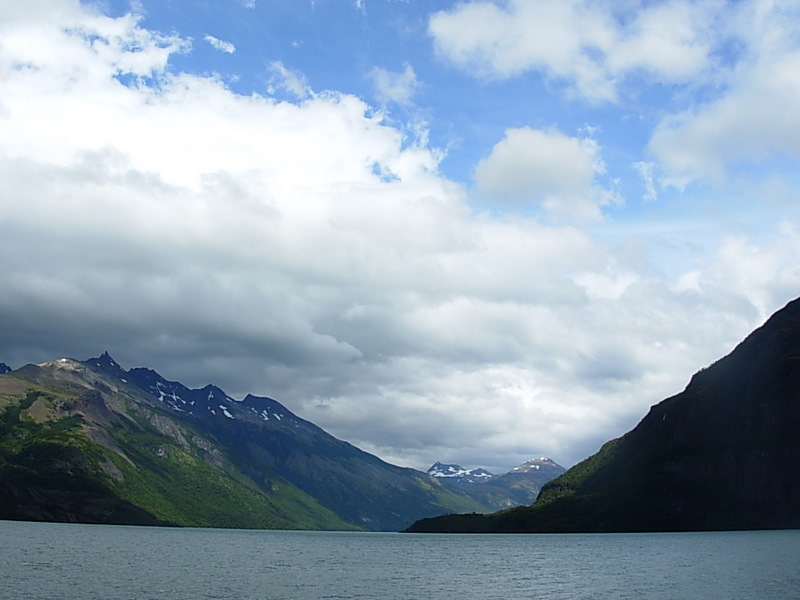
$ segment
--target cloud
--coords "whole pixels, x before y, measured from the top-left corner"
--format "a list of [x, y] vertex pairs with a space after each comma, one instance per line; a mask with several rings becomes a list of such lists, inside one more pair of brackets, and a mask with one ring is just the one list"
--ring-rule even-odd
[[436, 13], [429, 20], [429, 30], [440, 56], [458, 67], [482, 78], [503, 79], [517, 76], [527, 71], [540, 71], [546, 78], [566, 84], [574, 93], [593, 101], [617, 100], [619, 83], [628, 76], [642, 74], [654, 80], [672, 83], [684, 82], [708, 68], [713, 48], [707, 38], [708, 28], [718, 7], [712, 4], [675, 1], [654, 4], [637, 2], [620, 4], [608, 1], [594, 2], [583, 0], [542, 0], [538, 2], [516, 0], [500, 3], [479, 0], [456, 5], [453, 9]]
[[643, 3], [625, 14], [621, 23], [618, 15], [613, 38], [605, 49], [607, 53], [602, 67], [616, 78], [621, 78], [641, 71], [654, 81], [666, 83], [683, 83], [692, 81], [712, 67], [714, 59], [713, 54], [717, 49], [715, 40], [710, 32], [717, 28], [717, 18], [723, 18], [727, 11], [725, 5], [718, 2], [687, 2], [678, 0], [651, 4]]
[[800, 42], [797, 38], [794, 24], [800, 16], [800, 10], [795, 2], [778, 2], [769, 3], [751, 2], [731, 3], [725, 13], [727, 17], [716, 35], [734, 49], [727, 52], [726, 61], [718, 66], [714, 78], [717, 90], [702, 101], [665, 116], [654, 130], [648, 148], [662, 167], [664, 183], [681, 187], [700, 178], [722, 183], [735, 169], [743, 170], [756, 168], [770, 161], [788, 159], [795, 162], [800, 158], [800, 113], [792, 108], [800, 89]]
[[[0, 360], [13, 366], [63, 355], [86, 358], [107, 349], [125, 366], [150, 366], [193, 387], [215, 382], [237, 397], [249, 392], [270, 395], [340, 437], [401, 464], [424, 468], [439, 459], [503, 470], [541, 453], [569, 465], [634, 424], [650, 404], [680, 389], [693, 371], [717, 358], [800, 288], [796, 224], [786, 221], [770, 243], [759, 238], [702, 236], [701, 261], [676, 262], [666, 271], [648, 259], [649, 238], [613, 240], [562, 223], [547, 225], [532, 217], [484, 214], [473, 211], [464, 188], [440, 173], [440, 152], [407, 135], [358, 97], [337, 92], [313, 93], [304, 78], [278, 62], [271, 65], [275, 91], [289, 91], [289, 98], [236, 94], [218, 78], [175, 72], [169, 60], [187, 48], [186, 40], [150, 32], [134, 17], [108, 18], [77, 2], [34, 2], [0, 7], [3, 48], [0, 58], [0, 263]], [[600, 149], [594, 142], [553, 130], [511, 129], [475, 171], [482, 190], [512, 202], [539, 201], [549, 210], [597, 214]]]
[[636, 161], [633, 166], [635, 170], [639, 173], [643, 181], [645, 188], [644, 200], [649, 201], [653, 201], [657, 199], [658, 195], [656, 188], [656, 184], [653, 173], [654, 169], [654, 165], [652, 162], [640, 161]]
[[800, 47], [798, 50], [744, 69], [735, 78], [729, 90], [719, 98], [699, 106], [665, 118], [654, 132], [649, 147], [654, 156], [658, 158], [667, 174], [667, 181], [680, 186], [699, 178], [708, 178], [720, 182], [733, 168], [787, 157], [797, 162], [800, 156], [800, 112], [792, 108], [800, 91]]
[[784, 220], [778, 227], [779, 234], [771, 244], [759, 244], [742, 235], [729, 235], [724, 238], [716, 251], [716, 260], [707, 278], [720, 287], [724, 286], [739, 295], [747, 295], [754, 306], [763, 312], [769, 311], [774, 297], [785, 295], [789, 297], [796, 295], [798, 282], [800, 278], [800, 231], [796, 224]]
[[313, 92], [306, 78], [301, 72], [289, 69], [280, 61], [273, 61], [268, 66], [268, 70], [271, 74], [268, 83], [267, 88], [270, 94], [274, 94], [280, 91], [287, 92], [297, 99], [304, 99], [311, 96]]
[[[147, 32], [139, 27], [140, 16], [130, 14], [112, 20], [97, 14], [83, 12], [81, 5], [75, 0], [64, 2], [55, 7], [46, 0], [35, 0], [22, 6], [4, 8], [4, 17], [0, 24], [3, 40], [4, 63], [7, 70], [4, 74], [13, 78], [16, 73], [28, 68], [50, 71], [57, 79], [50, 86], [71, 85], [69, 74], [57, 69], [68, 60], [86, 71], [81, 74], [82, 83], [95, 85], [110, 75], [124, 74], [138, 78], [151, 77], [163, 71], [170, 56], [179, 52], [186, 52], [190, 47], [189, 42], [176, 36]], [[41, 37], [41, 30], [53, 33], [49, 38]], [[58, 31], [59, 26], [66, 31]]]
[[475, 178], [479, 191], [492, 198], [512, 202], [531, 202], [540, 204], [550, 213], [579, 220], [600, 218], [599, 206], [606, 200], [593, 183], [595, 175], [604, 171], [597, 144], [592, 140], [569, 137], [557, 130], [544, 131], [526, 127], [507, 130], [504, 138], [494, 146], [490, 155], [477, 164]]
[[[353, 0], [353, 5], [360, 13], [366, 14], [366, 0]], [[319, 0], [311, 0], [311, 5], [313, 9], [316, 5]]]
[[420, 84], [412, 67], [406, 63], [402, 72], [396, 73], [377, 67], [373, 67], [368, 74], [374, 85], [377, 99], [383, 104], [394, 103], [404, 106], [411, 105]]
[[[710, 0], [695, 2], [676, 0], [656, 3], [573, 0], [557, 0], [493, 2], [476, 0], [433, 14], [429, 21], [429, 32], [439, 55], [449, 63], [477, 77], [490, 80], [502, 80], [533, 72], [564, 88], [567, 94], [593, 102], [637, 103], [637, 83], [660, 85], [660, 93], [671, 98], [671, 107], [660, 116], [647, 144], [651, 160], [638, 162], [648, 166], [648, 181], [682, 189], [690, 182], [701, 180], [723, 183], [733, 170], [756, 170], [773, 160], [797, 161], [800, 156], [800, 113], [792, 108], [800, 91], [800, 47], [794, 26], [800, 16], [797, 2], [737, 2]], [[648, 188], [648, 198], [656, 190]]]
[[236, 47], [232, 43], [221, 40], [209, 34], [205, 34], [204, 38], [212, 47], [225, 53], [232, 54], [236, 52]]

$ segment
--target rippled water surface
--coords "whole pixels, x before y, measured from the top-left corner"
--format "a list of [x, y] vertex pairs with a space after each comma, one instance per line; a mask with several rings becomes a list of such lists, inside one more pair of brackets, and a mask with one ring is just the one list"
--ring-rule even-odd
[[648, 534], [496, 535], [447, 535], [260, 531], [129, 527], [0, 521], [0, 599], [109, 600], [293, 599], [410, 599], [443, 600], [543, 598], [548, 600], [609, 599], [781, 599], [800, 599], [800, 531]]

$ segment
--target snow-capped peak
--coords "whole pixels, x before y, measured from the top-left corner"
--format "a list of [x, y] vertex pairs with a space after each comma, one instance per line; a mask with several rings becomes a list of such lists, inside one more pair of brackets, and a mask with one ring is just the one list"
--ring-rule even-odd
[[429, 468], [427, 472], [431, 476], [442, 479], [455, 479], [466, 482], [472, 482], [492, 478], [493, 474], [482, 468], [466, 469], [456, 464], [445, 464], [437, 462]]
[[509, 473], [525, 473], [533, 471], [538, 471], [544, 469], [559, 469], [563, 471], [563, 468], [548, 457], [541, 457], [532, 459], [520, 465], [513, 468]]

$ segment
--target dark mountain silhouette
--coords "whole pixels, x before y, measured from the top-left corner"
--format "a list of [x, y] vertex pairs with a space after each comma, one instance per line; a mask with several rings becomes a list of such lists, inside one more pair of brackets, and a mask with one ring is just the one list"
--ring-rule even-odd
[[453, 532], [562, 532], [720, 530], [800, 528], [800, 320], [800, 299], [780, 310], [725, 357], [694, 375], [684, 391], [655, 405], [632, 431], [605, 444], [599, 452], [544, 486], [535, 504], [488, 515], [454, 515], [417, 522], [408, 531]]

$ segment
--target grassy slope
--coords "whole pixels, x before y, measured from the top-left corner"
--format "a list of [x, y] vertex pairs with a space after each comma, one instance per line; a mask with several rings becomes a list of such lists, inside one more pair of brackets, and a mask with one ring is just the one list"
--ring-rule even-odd
[[[488, 510], [478, 500], [452, 490], [421, 473], [392, 466], [320, 431], [314, 426], [279, 428], [249, 427], [242, 421], [190, 421], [178, 419], [140, 396], [142, 391], [80, 366], [59, 361], [55, 367], [41, 368], [32, 365], [0, 377], [0, 412], [4, 415], [0, 432], [0, 517], [101, 522], [154, 522], [196, 526], [276, 528], [399, 530], [418, 518], [449, 511]], [[88, 510], [85, 490], [93, 490], [104, 510]], [[29, 392], [35, 395], [29, 403], [24, 400]]]
[[[354, 529], [287, 481], [273, 480], [268, 490], [262, 490], [226, 462], [220, 467], [204, 460], [198, 448], [165, 435], [153, 427], [143, 416], [132, 411], [132, 419], [120, 419], [103, 427], [106, 443], [97, 443], [97, 425], [86, 422], [80, 414], [69, 414], [81, 390], [67, 386], [57, 389], [37, 388], [4, 374], [0, 395], [0, 516], [7, 518], [156, 524], [165, 523], [189, 526], [276, 528]], [[186, 432], [188, 437], [198, 436], [198, 432]]]

